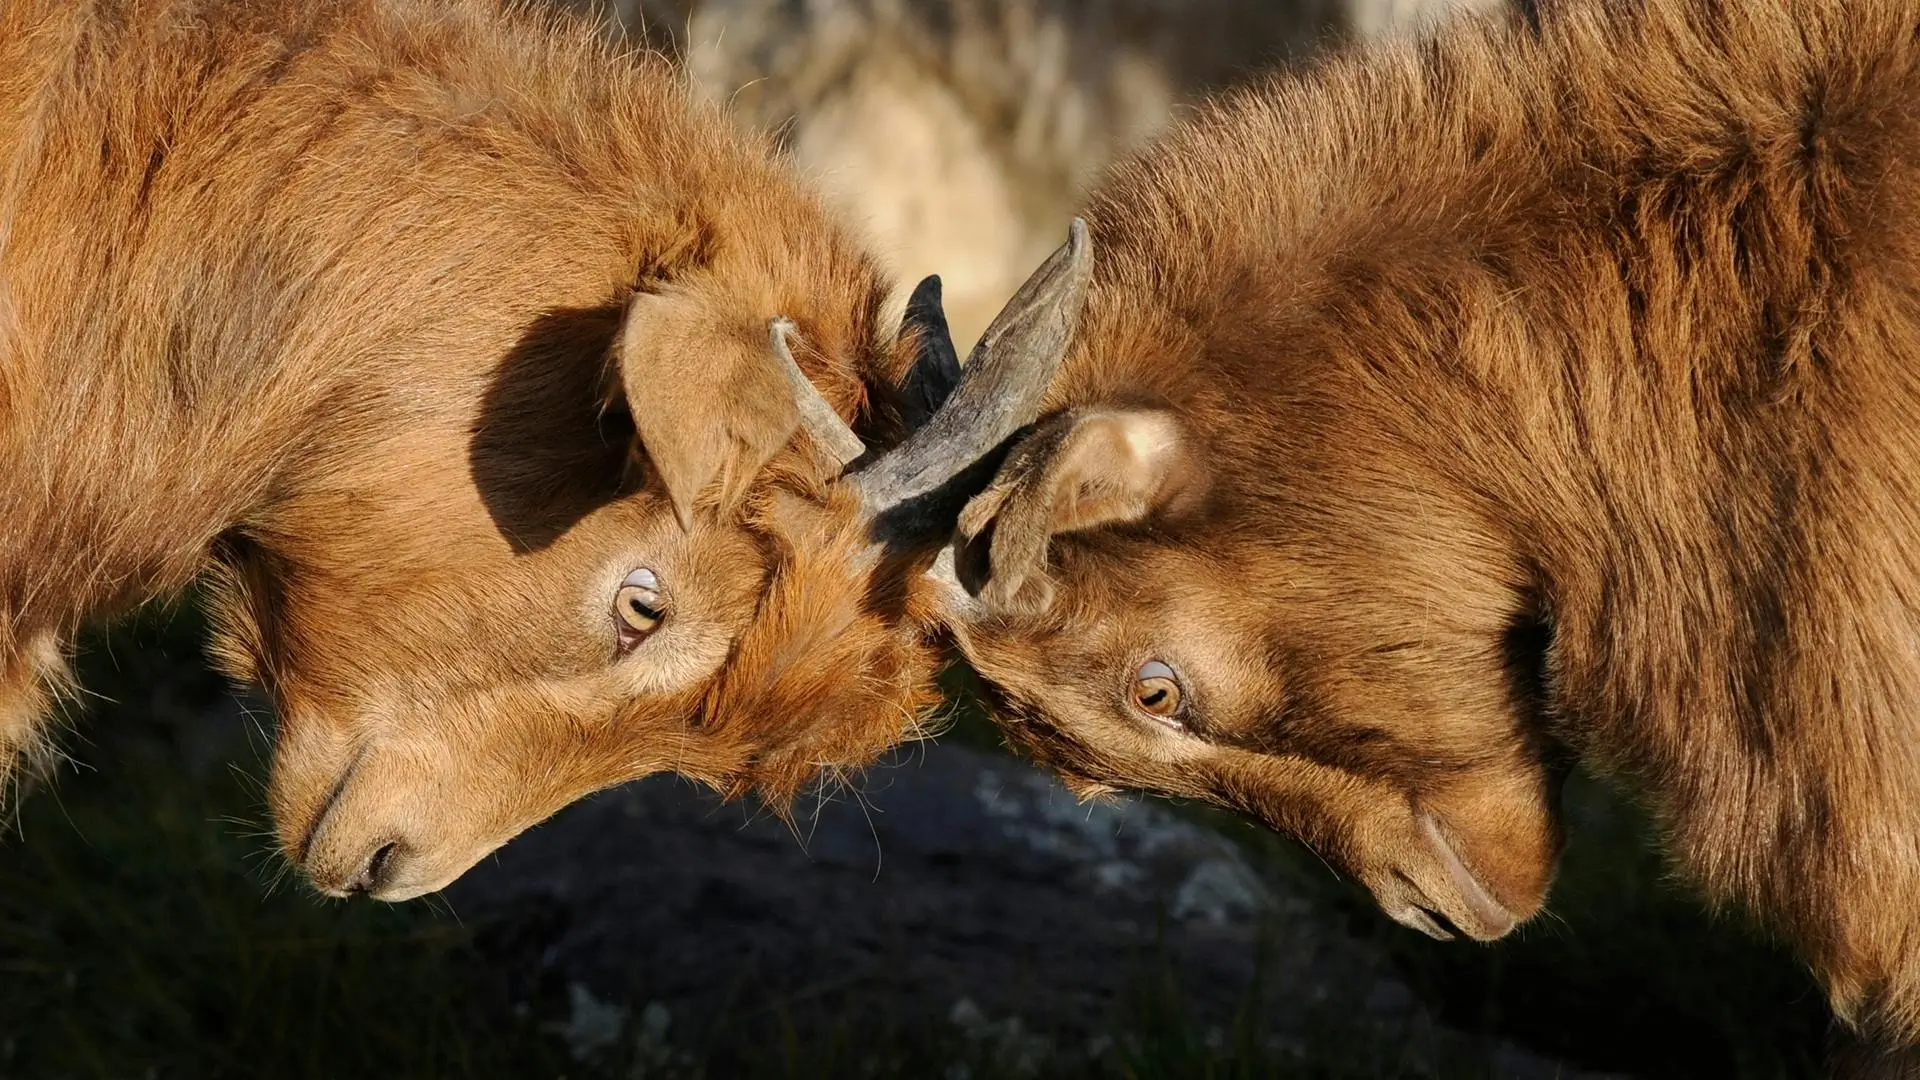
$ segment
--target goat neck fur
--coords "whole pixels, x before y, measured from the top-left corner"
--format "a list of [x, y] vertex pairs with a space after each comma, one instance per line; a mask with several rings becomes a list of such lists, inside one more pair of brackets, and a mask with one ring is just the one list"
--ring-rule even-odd
[[[1614, 0], [1541, 5], [1537, 19], [1462, 21], [1431, 38], [1358, 50], [1216, 104], [1113, 173], [1092, 201], [1097, 275], [1038, 450], [1014, 456], [962, 529], [992, 546], [987, 615], [958, 619], [960, 641], [1000, 700], [1009, 732], [1092, 790], [1122, 784], [1217, 798], [1300, 834], [1366, 881], [1380, 806], [1430, 811], [1453, 867], [1493, 896], [1512, 915], [1538, 909], [1559, 843], [1551, 796], [1565, 754], [1630, 786], [1658, 813], [1675, 863], [1713, 903], [1740, 905], [1797, 945], [1851, 1025], [1883, 1043], [1920, 1042], [1920, 108], [1920, 9], [1899, 2]], [[1184, 724], [1128, 712], [1126, 686], [1155, 654], [1195, 657]], [[1141, 436], [1057, 477], [1031, 459], [1077, 443], [1055, 429], [1091, 423]], [[1283, 762], [1314, 770], [1315, 785], [1275, 786]], [[1440, 930], [1412, 901], [1405, 921]], [[1152, 680], [1136, 701], [1165, 705]]]
[[[678, 74], [649, 54], [615, 55], [585, 23], [513, 13], [483, 0], [410, 3], [8, 0], [0, 9], [0, 774], [46, 750], [45, 717], [73, 633], [212, 572], [221, 660], [274, 694], [282, 719], [271, 798], [284, 848], [327, 889], [398, 897], [435, 887], [508, 837], [586, 791], [664, 767], [785, 801], [820, 767], [859, 766], [899, 739], [931, 692], [932, 658], [909, 625], [861, 588], [866, 567], [835, 561], [835, 523], [853, 515], [823, 483], [838, 471], [802, 439], [767, 345], [769, 319], [794, 320], [799, 362], [832, 406], [881, 440], [896, 426], [890, 394], [912, 350], [881, 322], [889, 291], [880, 272], [758, 139], [688, 98]], [[660, 629], [628, 654], [609, 607], [633, 567], [658, 571], [672, 604]], [[355, 877], [380, 841], [421, 867], [378, 889]], [[848, 679], [826, 716], [782, 688]], [[805, 587], [848, 602], [797, 615], [787, 594]], [[787, 633], [800, 617], [830, 618], [838, 637]], [[715, 680], [729, 659], [746, 666], [723, 691]], [[778, 713], [730, 711], [773, 700]]]

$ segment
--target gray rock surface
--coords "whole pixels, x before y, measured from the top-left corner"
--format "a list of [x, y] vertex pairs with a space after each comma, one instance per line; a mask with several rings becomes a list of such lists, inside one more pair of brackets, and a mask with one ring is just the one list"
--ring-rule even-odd
[[1482, 1046], [1435, 1023], [1385, 959], [1283, 876], [1255, 867], [1228, 838], [1148, 800], [1082, 805], [1048, 775], [1015, 760], [955, 745], [916, 747], [893, 767], [873, 773], [857, 798], [843, 794], [790, 827], [664, 777], [628, 786], [576, 805], [463, 878], [447, 895], [457, 912], [512, 928], [495, 948], [566, 984], [574, 1007], [566, 1033], [583, 1055], [623, 1037], [665, 1046], [722, 1013], [743, 1022], [776, 1009], [803, 1025], [810, 1014], [949, 1028], [975, 1041], [997, 1040], [1011, 1073], [1036, 1075], [1108, 1052], [1130, 994], [1169, 972], [1179, 985], [1187, 1016], [1212, 1038], [1222, 1038], [1243, 1006], [1270, 1054], [1322, 1061], [1341, 1055], [1327, 1040], [1362, 1040], [1353, 1053], [1420, 1062], [1465, 1055], [1497, 1077], [1581, 1076], [1511, 1045]]

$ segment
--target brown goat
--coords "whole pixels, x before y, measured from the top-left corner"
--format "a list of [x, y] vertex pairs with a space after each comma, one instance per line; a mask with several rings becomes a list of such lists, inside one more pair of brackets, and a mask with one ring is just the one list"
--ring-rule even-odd
[[1559, 849], [1558, 780], [1571, 759], [1620, 780], [1658, 813], [1675, 863], [1713, 903], [1740, 905], [1795, 943], [1850, 1026], [1886, 1047], [1920, 1042], [1920, 107], [1920, 9], [1908, 2], [1608, 0], [1544, 5], [1535, 18], [1460, 22], [1427, 41], [1374, 45], [1216, 104], [1113, 173], [1090, 204], [1096, 267], [1072, 349], [1036, 426], [962, 515], [953, 628], [1014, 738], [1090, 793], [1121, 785], [1232, 805], [1300, 838], [1368, 887], [1392, 917], [1436, 936], [1498, 937], [1543, 906]]
[[499, 844], [586, 792], [665, 768], [782, 803], [821, 769], [861, 766], [901, 739], [932, 694], [936, 656], [917, 628], [930, 617], [912, 577], [875, 574], [869, 519], [887, 500], [836, 483], [846, 456], [792, 435], [820, 411], [854, 417], [882, 441], [912, 415], [897, 386], [917, 355], [944, 363], [937, 304], [902, 335], [883, 325], [886, 280], [759, 141], [687, 98], [677, 76], [653, 57], [613, 55], [584, 23], [544, 21], [478, 0], [274, 2], [9, 0], [0, 10], [0, 778], [48, 758], [46, 722], [75, 630], [209, 576], [219, 631], [213, 650], [236, 677], [262, 682], [280, 713], [269, 798], [282, 847], [324, 892], [400, 899], [441, 887]]

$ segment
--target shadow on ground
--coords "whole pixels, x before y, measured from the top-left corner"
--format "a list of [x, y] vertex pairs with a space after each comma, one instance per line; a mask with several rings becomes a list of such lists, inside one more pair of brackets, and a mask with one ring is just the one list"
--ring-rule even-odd
[[323, 902], [278, 876], [257, 829], [264, 735], [195, 654], [191, 619], [139, 628], [87, 654], [87, 684], [99, 693], [68, 743], [79, 766], [25, 801], [17, 833], [0, 845], [0, 1077], [324, 1077], [1031, 1076], [1780, 1077], [1810, 1075], [1826, 1014], [1806, 977], [1785, 958], [1703, 915], [1665, 884], [1633, 818], [1586, 781], [1569, 790], [1573, 840], [1549, 918], [1496, 947], [1429, 942], [1388, 922], [1310, 856], [1256, 828], [1197, 809], [1139, 800], [1089, 806], [997, 748], [987, 727], [970, 715], [940, 745], [912, 747], [861, 785], [786, 824], [663, 776], [591, 798], [519, 839], [434, 900], [396, 906]]

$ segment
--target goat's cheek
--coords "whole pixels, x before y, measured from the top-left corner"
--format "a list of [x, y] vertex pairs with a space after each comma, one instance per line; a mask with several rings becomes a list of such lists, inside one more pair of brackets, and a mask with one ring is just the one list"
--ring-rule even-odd
[[714, 675], [726, 660], [734, 639], [726, 628], [705, 620], [685, 618], [643, 643], [628, 656], [614, 665], [608, 676], [609, 689], [629, 698], [670, 695], [692, 688]]

